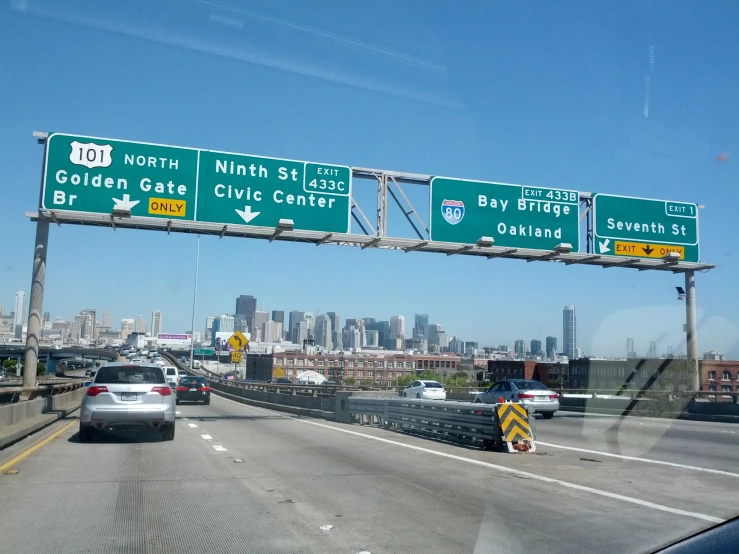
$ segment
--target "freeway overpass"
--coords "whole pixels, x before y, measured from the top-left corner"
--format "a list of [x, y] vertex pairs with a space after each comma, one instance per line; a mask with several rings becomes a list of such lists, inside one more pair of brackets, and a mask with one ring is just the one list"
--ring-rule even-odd
[[179, 405], [175, 441], [162, 443], [155, 437], [130, 431], [104, 436], [89, 444], [78, 443], [75, 413], [36, 436], [0, 452], [0, 491], [4, 548], [11, 552], [53, 553], [63, 550], [98, 552], [179, 552], [372, 553], [528, 552], [605, 553], [643, 552], [739, 513], [739, 427], [730, 424], [558, 413], [552, 420], [537, 420], [537, 454], [508, 454], [471, 449], [382, 429], [292, 415], [246, 405], [216, 395], [209, 406]]
[[[58, 349], [42, 345], [39, 349], [39, 362], [46, 363], [47, 373], [51, 374], [55, 373], [57, 362], [71, 359], [80, 358], [88, 360], [96, 360], [113, 361], [118, 358], [118, 354], [114, 351], [102, 349], [86, 348], [79, 346], [71, 346]], [[17, 367], [22, 367], [22, 361], [24, 358], [24, 345], [0, 345], [0, 365], [4, 360], [11, 359], [17, 360]]]

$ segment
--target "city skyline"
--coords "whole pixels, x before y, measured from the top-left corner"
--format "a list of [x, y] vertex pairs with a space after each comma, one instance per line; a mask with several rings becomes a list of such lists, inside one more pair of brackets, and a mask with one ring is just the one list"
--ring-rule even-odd
[[[505, 345], [510, 348], [524, 335], [526, 344], [526, 351], [530, 352], [531, 340], [541, 341], [543, 346], [550, 337], [554, 339], [553, 344], [558, 345], [561, 339], [562, 344], [558, 349], [558, 353], [565, 353], [563, 335], [553, 332], [555, 326], [550, 330], [543, 329], [537, 334], [532, 329], [508, 338], [498, 335], [485, 337], [482, 333], [472, 337], [466, 336], [442, 324], [442, 330], [448, 343], [459, 338], [463, 343], [476, 342], [482, 347], [492, 347], [496, 345]], [[684, 334], [678, 332], [674, 334], [677, 339], [675, 343], [668, 343], [659, 336], [636, 341], [634, 354], [638, 356], [647, 356], [656, 351], [658, 356], [673, 355], [679, 356], [684, 354], [685, 350], [683, 339]], [[402, 315], [405, 322], [404, 327], [405, 338], [410, 339], [417, 331], [416, 327], [419, 323], [423, 325], [427, 321], [431, 321], [427, 313], [414, 313], [412, 318], [407, 314], [391, 314], [382, 319], [375, 317], [347, 318], [351, 321], [363, 320], [371, 323], [363, 332], [366, 338], [366, 331], [373, 329], [379, 323], [389, 324], [392, 317]], [[625, 347], [626, 338], [632, 334], [619, 329], [620, 334], [602, 348], [584, 349], [576, 338], [575, 358], [579, 349], [581, 354], [587, 355], [613, 357], [630, 356]], [[139, 314], [129, 318], [117, 318], [108, 308], [101, 310], [82, 309], [78, 314], [87, 311], [98, 312], [96, 323], [103, 328], [109, 327], [103, 324], [103, 319], [114, 322], [112, 329], [121, 330], [123, 320], [130, 320], [131, 331], [143, 328], [150, 332], [151, 328], [144, 316]], [[267, 310], [263, 308], [268, 317], [268, 321], [272, 321], [271, 316], [276, 313], [281, 314], [286, 321], [280, 334], [275, 327], [270, 329], [270, 336], [276, 336], [281, 334], [286, 341], [290, 339], [289, 319], [290, 313], [304, 314], [308, 313], [314, 318], [322, 312], [314, 309], [313, 312], [302, 312], [295, 310]], [[701, 352], [720, 352], [724, 353], [728, 350], [720, 345], [717, 347], [704, 340], [699, 343]], [[341, 344], [341, 333], [337, 334], [332, 321], [332, 331], [331, 342], [336, 347], [349, 348], [348, 344]], [[162, 327], [162, 332], [182, 333], [190, 330], [190, 324], [179, 326]], [[200, 325], [196, 324], [195, 331], [200, 333], [204, 341], [208, 335], [206, 317]], [[334, 310], [325, 312], [331, 318], [340, 318], [339, 311]], [[542, 347], [544, 357], [549, 357], [550, 351], [549, 347]], [[307, 326], [302, 331], [301, 340], [308, 337]], [[564, 308], [559, 323], [564, 329]], [[483, 340], [467, 340], [481, 335]], [[72, 317], [66, 316], [64, 320], [73, 321], [76, 315]], [[435, 324], [429, 322], [428, 326], [433, 332]], [[50, 310], [44, 309], [44, 316], [50, 313]], [[265, 307], [267, 303], [262, 299], [261, 304]], [[580, 335], [579, 325], [575, 334]], [[5, 317], [9, 317], [8, 311], [4, 311]], [[220, 315], [228, 315], [233, 318], [232, 314], [216, 314]], [[115, 322], [121, 322], [120, 328]], [[58, 319], [58, 314], [51, 321]], [[94, 332], [94, 325], [89, 328]], [[251, 297], [257, 302], [256, 296]], [[208, 318], [215, 316], [211, 314]]]

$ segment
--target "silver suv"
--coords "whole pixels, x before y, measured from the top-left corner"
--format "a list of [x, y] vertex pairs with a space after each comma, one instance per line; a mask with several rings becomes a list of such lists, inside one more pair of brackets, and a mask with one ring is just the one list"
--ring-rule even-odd
[[96, 431], [106, 430], [111, 427], [134, 426], [144, 426], [158, 429], [164, 440], [173, 440], [175, 433], [175, 395], [166, 381], [163, 369], [155, 364], [133, 364], [125, 362], [107, 364], [99, 369], [92, 382], [90, 382], [81, 404], [79, 438], [81, 442], [88, 442]]

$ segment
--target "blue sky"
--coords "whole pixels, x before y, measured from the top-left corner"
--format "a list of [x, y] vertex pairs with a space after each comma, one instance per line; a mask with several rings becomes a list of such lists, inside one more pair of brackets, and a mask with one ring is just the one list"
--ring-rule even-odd
[[[730, 0], [702, 5], [673, 1], [600, 3], [497, 2], [459, 6], [425, 2], [272, 2], [264, 1], [228, 2], [107, 2], [34, 0], [12, 0], [0, 8], [0, 166], [2, 261], [0, 304], [9, 312], [16, 291], [29, 289], [34, 230], [24, 213], [36, 209], [42, 149], [30, 136], [33, 130], [56, 131], [420, 173], [703, 203], [700, 228], [702, 260], [721, 267], [697, 276], [700, 350], [718, 349], [739, 358], [738, 236], [739, 92], [739, 4]], [[270, 310], [338, 311], [342, 318], [405, 315], [409, 333], [414, 312], [427, 313], [451, 334], [492, 345], [562, 334], [562, 306], [574, 303], [578, 311], [578, 345], [587, 353], [623, 355], [627, 336], [641, 353], [656, 339], [659, 352], [681, 349], [684, 308], [673, 291], [683, 278], [663, 273], [369, 250], [203, 236], [196, 327], [202, 329], [206, 315], [232, 312], [237, 294], [253, 294]], [[68, 318], [87, 306], [113, 312], [115, 320], [162, 309], [166, 332], [189, 329], [196, 247], [194, 236], [65, 226], [51, 228], [45, 311]], [[370, 184], [354, 181], [355, 193], [366, 213], [374, 211]], [[409, 194], [428, 220], [427, 190], [410, 187]], [[394, 210], [388, 230], [407, 237], [409, 230]], [[649, 117], [644, 116], [646, 76], [650, 78]], [[715, 158], [722, 151], [732, 154], [722, 163]]]

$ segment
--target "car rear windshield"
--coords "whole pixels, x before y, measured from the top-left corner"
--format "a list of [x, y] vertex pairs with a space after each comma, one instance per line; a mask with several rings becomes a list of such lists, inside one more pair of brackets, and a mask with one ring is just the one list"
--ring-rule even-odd
[[95, 379], [95, 383], [102, 384], [164, 384], [165, 380], [163, 370], [156, 368], [147, 368], [146, 367], [104, 367], [99, 370]]
[[200, 378], [196, 378], [188, 377], [190, 378], [185, 378], [181, 379], [180, 384], [181, 386], [190, 385], [205, 385], [206, 383], [205, 379]]
[[511, 382], [519, 389], [534, 390], [550, 390], [549, 388], [540, 382], [536, 381], [528, 380], [516, 380]]
[[442, 387], [444, 386], [437, 382], [431, 381], [427, 381], [422, 385], [428, 388], [444, 388]]

